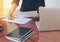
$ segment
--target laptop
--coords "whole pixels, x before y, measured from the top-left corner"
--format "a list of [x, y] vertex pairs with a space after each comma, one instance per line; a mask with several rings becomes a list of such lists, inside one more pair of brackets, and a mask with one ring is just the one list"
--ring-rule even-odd
[[34, 32], [31, 28], [24, 27], [20, 27], [16, 29], [7, 35], [7, 37], [11, 37], [10, 38], [21, 42], [25, 42], [25, 40], [30, 39], [28, 38], [35, 34], [35, 30]]

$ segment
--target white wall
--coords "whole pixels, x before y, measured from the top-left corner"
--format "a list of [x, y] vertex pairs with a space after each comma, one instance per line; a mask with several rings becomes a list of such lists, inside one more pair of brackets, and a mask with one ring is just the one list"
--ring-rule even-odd
[[60, 8], [40, 8], [40, 26], [39, 30], [41, 31], [45, 31], [54, 30], [60, 30]]
[[50, 8], [48, 7], [52, 8], [51, 7], [55, 8], [59, 8], [60, 6], [60, 0], [45, 0], [45, 1], [46, 6], [44, 7]]

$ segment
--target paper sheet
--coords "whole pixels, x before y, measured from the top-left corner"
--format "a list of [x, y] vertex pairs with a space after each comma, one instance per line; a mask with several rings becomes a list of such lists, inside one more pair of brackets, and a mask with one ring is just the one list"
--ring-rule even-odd
[[21, 42], [19, 41], [15, 38], [10, 37], [6, 36], [5, 35], [6, 38], [12, 41], [17, 42]]
[[21, 17], [23, 18], [19, 18], [11, 20], [7, 19], [8, 18], [3, 19], [3, 21], [10, 22], [16, 23], [19, 24], [24, 24], [32, 20], [33, 19], [27, 18]]

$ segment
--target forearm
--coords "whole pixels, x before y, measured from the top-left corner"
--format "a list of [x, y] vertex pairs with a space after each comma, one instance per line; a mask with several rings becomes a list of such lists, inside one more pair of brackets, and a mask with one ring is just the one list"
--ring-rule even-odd
[[12, 6], [11, 7], [8, 11], [7, 17], [9, 18], [7, 19], [13, 19], [14, 15], [14, 12], [16, 8], [19, 4], [19, 0], [13, 0], [12, 2]]
[[13, 5], [12, 3], [12, 7], [10, 9], [10, 13], [13, 14], [17, 6], [18, 5], [14, 3]]
[[17, 6], [18, 5], [14, 3], [13, 5], [12, 3], [12, 6], [9, 10], [8, 16], [7, 14], [8, 19], [13, 19], [14, 15], [15, 14], [13, 14]]

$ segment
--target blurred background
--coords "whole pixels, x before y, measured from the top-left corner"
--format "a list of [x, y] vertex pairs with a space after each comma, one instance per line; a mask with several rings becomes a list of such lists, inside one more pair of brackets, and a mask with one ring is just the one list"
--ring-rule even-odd
[[[3, 15], [4, 11], [5, 11], [11, 7], [11, 4], [12, 0], [0, 0], [0, 17]], [[46, 6], [44, 7], [49, 8], [53, 8], [51, 7], [55, 8], [59, 8], [60, 6], [60, 0], [45, 0], [45, 2]], [[20, 5], [21, 7], [22, 0], [20, 0], [19, 6], [18, 6], [16, 10], [19, 10]], [[37, 0], [37, 1], [38, 1], [39, 0]]]

